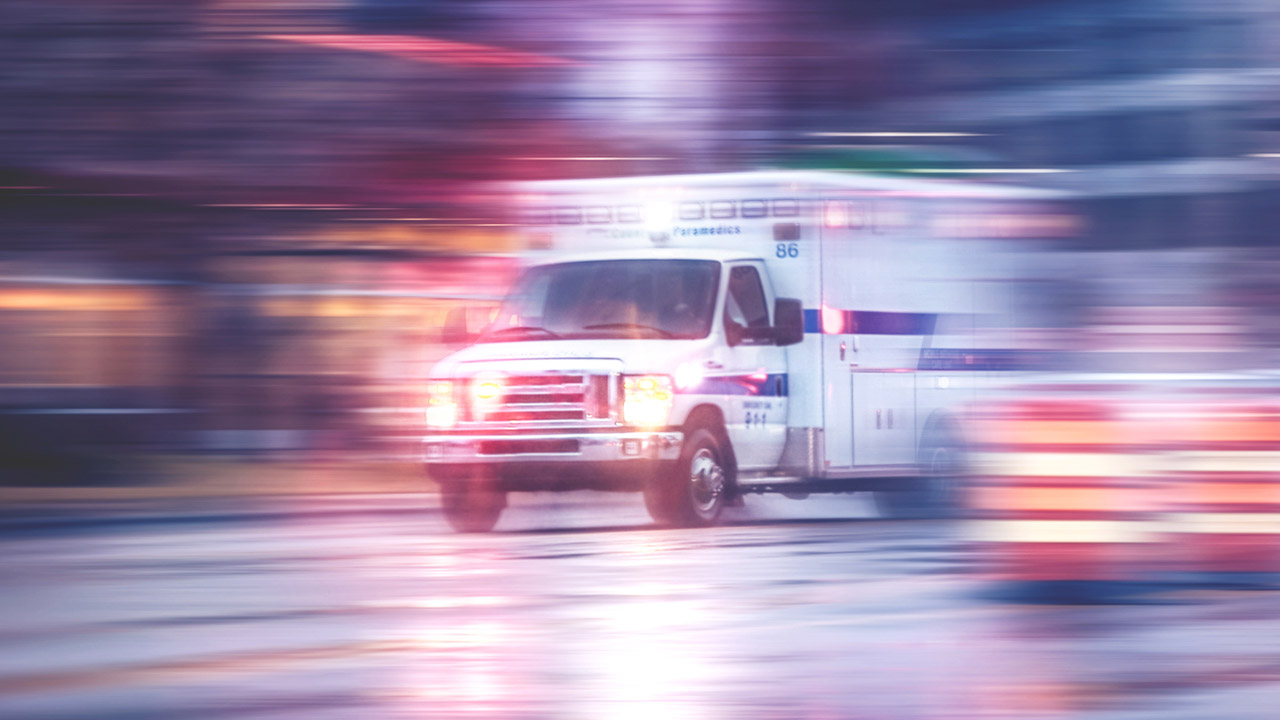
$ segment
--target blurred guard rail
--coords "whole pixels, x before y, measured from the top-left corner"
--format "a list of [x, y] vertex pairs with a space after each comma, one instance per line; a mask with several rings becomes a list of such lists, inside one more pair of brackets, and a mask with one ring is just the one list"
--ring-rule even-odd
[[1081, 588], [1132, 585], [1274, 585], [1280, 576], [1280, 405], [1272, 402], [1233, 399], [1212, 395], [1134, 399], [1119, 394], [1088, 397], [1047, 397], [993, 404], [977, 409], [972, 419], [978, 453], [967, 499], [973, 519], [970, 534], [985, 574], [1003, 583], [1030, 583], [1075, 598]]
[[1152, 481], [1141, 454], [1145, 448], [1132, 444], [1125, 421], [1106, 401], [1081, 399], [1049, 399], [1008, 403], [984, 408], [973, 418], [980, 452], [975, 462], [977, 475], [968, 495], [973, 515], [972, 538], [981, 554], [983, 571], [993, 579], [1007, 583], [1032, 583], [1073, 597], [1084, 588], [1136, 580], [1150, 569], [1153, 544], [1159, 539]]
[[1169, 447], [1163, 472], [1170, 487], [1166, 495], [1165, 527], [1177, 551], [1173, 576], [1184, 582], [1217, 585], [1271, 585], [1280, 580], [1280, 404], [1253, 400], [1222, 401], [1216, 400], [1163, 409], [1150, 420], [1162, 428]]

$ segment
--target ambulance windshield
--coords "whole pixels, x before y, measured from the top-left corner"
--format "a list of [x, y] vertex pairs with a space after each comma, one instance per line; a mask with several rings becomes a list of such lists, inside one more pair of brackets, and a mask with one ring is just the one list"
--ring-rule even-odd
[[537, 266], [527, 271], [519, 280], [479, 342], [599, 338], [637, 338], [690, 339], [706, 337], [710, 332], [719, 277], [719, 263], [705, 260], [646, 260], [637, 259], [572, 262]]

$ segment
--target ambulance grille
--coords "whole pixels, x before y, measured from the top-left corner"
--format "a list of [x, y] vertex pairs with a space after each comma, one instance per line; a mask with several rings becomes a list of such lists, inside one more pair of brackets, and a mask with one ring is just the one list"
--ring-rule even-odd
[[547, 374], [508, 376], [493, 380], [472, 380], [473, 385], [478, 382], [496, 382], [501, 389], [493, 398], [483, 399], [472, 396], [469, 415], [472, 422], [522, 426], [574, 424], [603, 424], [611, 421], [611, 389], [614, 384], [607, 375], [553, 373]]

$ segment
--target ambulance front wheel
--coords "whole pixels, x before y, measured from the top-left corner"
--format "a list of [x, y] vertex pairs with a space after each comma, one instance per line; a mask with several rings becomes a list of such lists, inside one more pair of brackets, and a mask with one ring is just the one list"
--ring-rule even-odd
[[463, 533], [482, 533], [492, 531], [506, 506], [506, 493], [498, 490], [492, 472], [482, 468], [477, 468], [469, 473], [440, 479], [439, 484], [441, 507], [447, 521], [455, 531]]
[[731, 472], [726, 462], [726, 450], [713, 432], [705, 428], [700, 428], [686, 436], [680, 456], [672, 470], [653, 478], [644, 491], [646, 508], [657, 523], [688, 527], [700, 527], [714, 524], [720, 516], [732, 487]]

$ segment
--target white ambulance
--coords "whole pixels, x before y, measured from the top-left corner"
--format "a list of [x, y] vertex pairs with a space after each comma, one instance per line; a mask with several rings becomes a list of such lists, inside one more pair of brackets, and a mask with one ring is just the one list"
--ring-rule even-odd
[[[964, 430], [956, 412], [991, 378], [1023, 367], [1026, 354], [1017, 345], [1019, 261], [1039, 240], [1072, 232], [1075, 221], [1049, 193], [1008, 187], [838, 173], [768, 172], [527, 183], [511, 194], [527, 247], [526, 269], [489, 325], [468, 346], [438, 362], [428, 378], [424, 459], [441, 492], [443, 512], [457, 531], [492, 530], [512, 491], [598, 489], [641, 492], [651, 516], [661, 524], [709, 525], [744, 494], [874, 491], [883, 510], [896, 515], [944, 512], [952, 499], [955, 470], [963, 462]], [[444, 332], [456, 340], [465, 333], [454, 320]]]

